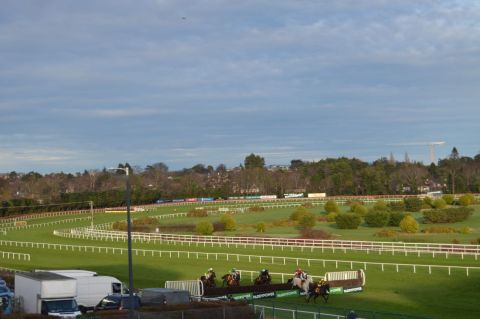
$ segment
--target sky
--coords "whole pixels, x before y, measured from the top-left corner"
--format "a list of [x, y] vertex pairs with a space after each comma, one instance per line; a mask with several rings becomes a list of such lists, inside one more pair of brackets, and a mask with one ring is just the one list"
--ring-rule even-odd
[[0, 172], [76, 172], [114, 166], [121, 162], [142, 167], [162, 161], [172, 170], [190, 167], [196, 164], [238, 166], [251, 152], [263, 156], [268, 164], [288, 164], [293, 159], [312, 161], [324, 158], [345, 156], [370, 161], [393, 154], [397, 160], [403, 160], [406, 151], [412, 160], [429, 162], [428, 141], [446, 141], [436, 149], [437, 157], [446, 157], [454, 146], [466, 157], [480, 153], [480, 1], [344, 0], [340, 1], [158, 0], [60, 0], [1, 0], [0, 9]]

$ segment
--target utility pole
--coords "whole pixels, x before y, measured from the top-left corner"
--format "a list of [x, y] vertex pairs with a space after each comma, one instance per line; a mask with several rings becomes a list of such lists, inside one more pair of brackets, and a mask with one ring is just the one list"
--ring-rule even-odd
[[93, 205], [93, 201], [89, 201], [90, 206], [91, 218], [91, 228], [93, 231], [94, 220]]

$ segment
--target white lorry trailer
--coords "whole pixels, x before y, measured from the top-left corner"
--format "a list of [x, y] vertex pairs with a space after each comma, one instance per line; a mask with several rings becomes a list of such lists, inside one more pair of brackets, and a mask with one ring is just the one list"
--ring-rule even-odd
[[46, 272], [31, 272], [27, 273], [15, 273], [15, 297], [19, 299], [25, 313], [41, 314], [66, 318], [74, 318], [81, 314], [75, 300], [77, 288], [77, 284], [76, 280], [62, 275]]
[[83, 270], [47, 270], [49, 272], [61, 275], [75, 279], [77, 281], [76, 290], [76, 300], [80, 310], [83, 313], [93, 309], [105, 296], [113, 294], [121, 294], [125, 292], [124, 287], [121, 281], [114, 277], [108, 276], [100, 276], [95, 272]]

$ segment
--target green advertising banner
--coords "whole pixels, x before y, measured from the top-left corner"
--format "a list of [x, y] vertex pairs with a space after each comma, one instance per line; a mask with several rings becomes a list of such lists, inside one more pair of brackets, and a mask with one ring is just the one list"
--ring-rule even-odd
[[253, 293], [242, 293], [240, 294], [233, 294], [231, 297], [235, 300], [252, 300], [253, 298]]
[[330, 290], [330, 294], [342, 294], [344, 293], [343, 288], [344, 287], [331, 287]]
[[296, 290], [284, 290], [276, 291], [275, 294], [276, 298], [288, 297], [293, 296], [297, 296], [299, 295], [299, 291], [295, 289]]

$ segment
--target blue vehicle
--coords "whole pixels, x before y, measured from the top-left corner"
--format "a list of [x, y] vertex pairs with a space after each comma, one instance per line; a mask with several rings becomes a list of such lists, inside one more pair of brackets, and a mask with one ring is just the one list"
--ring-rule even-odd
[[14, 293], [10, 291], [4, 280], [0, 278], [0, 315], [7, 315], [12, 313]]

